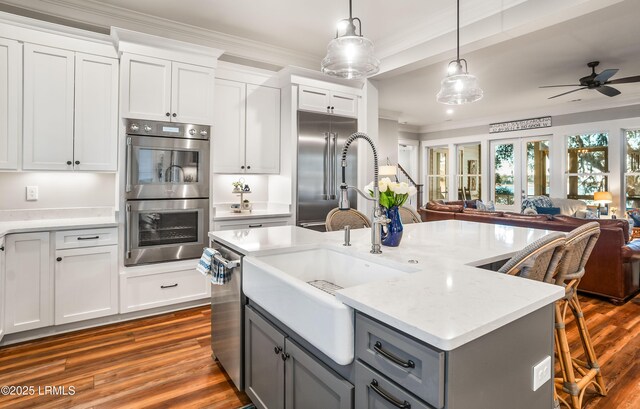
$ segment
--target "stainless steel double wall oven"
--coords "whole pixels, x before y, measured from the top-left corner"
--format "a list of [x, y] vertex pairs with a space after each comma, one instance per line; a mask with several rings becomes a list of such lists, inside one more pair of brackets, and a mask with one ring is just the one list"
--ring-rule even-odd
[[210, 127], [197, 125], [127, 119], [125, 193], [126, 202], [125, 239], [125, 265], [129, 266], [150, 263], [197, 258], [208, 244], [209, 208], [209, 164], [210, 156], [209, 143]]

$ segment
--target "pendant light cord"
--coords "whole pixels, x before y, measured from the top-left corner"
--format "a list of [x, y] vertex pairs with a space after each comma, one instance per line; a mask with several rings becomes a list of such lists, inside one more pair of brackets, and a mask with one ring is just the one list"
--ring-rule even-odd
[[351, 21], [353, 20], [352, 15], [352, 0], [349, 0], [349, 20]]
[[460, 61], [460, 0], [457, 0], [457, 58], [458, 64]]

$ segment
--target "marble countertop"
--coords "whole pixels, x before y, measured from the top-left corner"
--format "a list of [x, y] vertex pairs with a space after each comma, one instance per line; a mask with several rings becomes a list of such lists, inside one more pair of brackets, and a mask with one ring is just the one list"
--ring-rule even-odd
[[359, 257], [375, 259], [382, 258], [403, 268], [409, 265], [419, 270], [413, 273], [339, 290], [335, 296], [345, 304], [416, 338], [443, 350], [452, 350], [522, 317], [561, 298], [565, 294], [562, 287], [497, 273], [475, 267], [495, 261], [507, 259], [531, 242], [549, 233], [549, 231], [498, 225], [449, 220], [405, 225], [402, 243], [398, 248], [383, 247], [383, 254], [370, 255], [370, 229], [351, 230], [352, 247], [342, 247], [343, 232], [320, 233], [290, 226], [250, 230], [244, 235], [244, 230], [209, 233], [210, 237], [246, 255], [257, 256], [279, 251], [314, 246], [334, 246]]
[[81, 228], [97, 228], [118, 227], [118, 222], [115, 214], [113, 208], [65, 208], [63, 209], [44, 209], [22, 210], [10, 210], [0, 211], [0, 238], [8, 234], [46, 231], [67, 230]]

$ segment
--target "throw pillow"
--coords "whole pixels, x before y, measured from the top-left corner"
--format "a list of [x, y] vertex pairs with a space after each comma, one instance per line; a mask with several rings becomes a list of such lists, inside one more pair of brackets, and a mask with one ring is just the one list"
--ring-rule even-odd
[[553, 204], [550, 198], [546, 196], [532, 196], [525, 198], [522, 202], [522, 207], [521, 211], [524, 211], [524, 209], [529, 208], [535, 209], [539, 207], [553, 207]]
[[555, 215], [561, 214], [560, 213], [560, 208], [558, 207], [536, 207], [536, 210], [538, 214]]
[[537, 210], [535, 209], [527, 208], [526, 207], [522, 213], [526, 215], [534, 215], [538, 214]]
[[496, 211], [494, 202], [492, 201], [485, 203], [477, 199], [476, 204], [476, 209], [480, 211], [494, 212]]
[[639, 214], [635, 212], [629, 212], [629, 215], [633, 222], [633, 226], [636, 227], [640, 227], [640, 214]]

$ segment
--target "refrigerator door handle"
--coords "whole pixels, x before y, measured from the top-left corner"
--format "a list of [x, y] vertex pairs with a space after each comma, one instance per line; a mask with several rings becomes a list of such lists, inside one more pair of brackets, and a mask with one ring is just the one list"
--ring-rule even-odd
[[338, 164], [337, 155], [337, 143], [338, 133], [331, 133], [333, 142], [333, 151], [331, 169], [331, 181], [332, 183], [330, 197], [331, 200], [336, 200], [337, 188], [337, 162]]
[[325, 144], [324, 173], [323, 171], [324, 183], [324, 193], [322, 199], [325, 200], [330, 200], [331, 181], [331, 177], [332, 173], [331, 168], [331, 155], [330, 151], [331, 143], [330, 133], [324, 133], [326, 143]]

